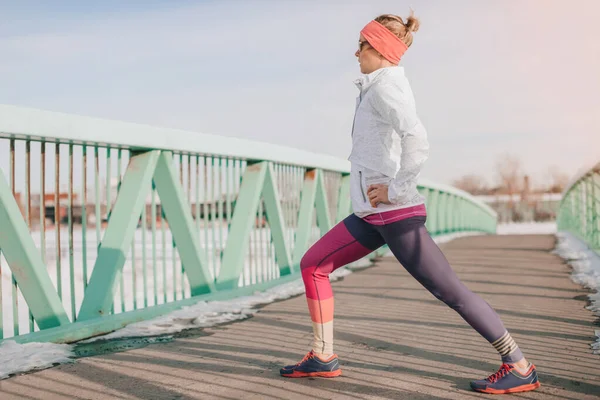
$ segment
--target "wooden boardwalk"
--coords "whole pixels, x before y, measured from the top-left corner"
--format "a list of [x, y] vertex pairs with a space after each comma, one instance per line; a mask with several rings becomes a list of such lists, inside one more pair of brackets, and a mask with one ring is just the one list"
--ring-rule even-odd
[[[297, 362], [309, 348], [311, 329], [304, 296], [268, 305], [252, 318], [242, 322], [206, 329], [168, 343], [152, 345], [142, 349], [83, 359], [76, 363], [0, 381], [0, 399], [352, 399], [462, 399], [490, 397], [469, 391], [469, 379], [485, 377], [499, 368], [499, 359], [493, 349], [454, 312], [420, 287], [395, 260], [385, 258], [371, 268], [357, 272], [334, 284], [336, 302], [335, 351], [340, 355], [344, 376], [332, 380], [320, 379], [291, 380], [280, 378], [278, 372], [280, 365]], [[542, 386], [538, 391], [510, 396], [528, 399], [600, 399], [600, 356], [591, 354], [590, 344], [594, 339], [595, 317], [586, 308], [588, 292], [569, 280], [570, 268], [551, 252], [555, 244], [554, 236], [488, 236], [461, 238], [442, 247], [464, 283], [485, 298], [499, 313], [528, 358], [538, 366]]]

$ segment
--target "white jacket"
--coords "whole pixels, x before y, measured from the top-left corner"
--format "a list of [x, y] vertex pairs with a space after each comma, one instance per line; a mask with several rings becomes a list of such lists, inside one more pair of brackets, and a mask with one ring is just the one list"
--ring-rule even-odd
[[[383, 68], [364, 76], [355, 82], [361, 92], [357, 100], [352, 133], [352, 150], [349, 160], [351, 164], [351, 197], [353, 212], [361, 218], [371, 214], [423, 204], [424, 200], [417, 190], [417, 181], [423, 164], [428, 157], [429, 149], [426, 130], [417, 116], [413, 94], [402, 66]], [[373, 208], [368, 201], [367, 188], [375, 183], [382, 183], [389, 186], [388, 192], [391, 205], [380, 204], [377, 208]]]

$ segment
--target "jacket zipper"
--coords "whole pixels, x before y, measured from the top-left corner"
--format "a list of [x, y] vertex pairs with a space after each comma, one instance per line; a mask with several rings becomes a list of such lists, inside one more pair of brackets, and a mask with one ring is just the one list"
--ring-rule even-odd
[[360, 181], [359, 183], [361, 192], [363, 199], [363, 200], [366, 204], [367, 200], [364, 191], [363, 186], [362, 171], [359, 171], [359, 177]]

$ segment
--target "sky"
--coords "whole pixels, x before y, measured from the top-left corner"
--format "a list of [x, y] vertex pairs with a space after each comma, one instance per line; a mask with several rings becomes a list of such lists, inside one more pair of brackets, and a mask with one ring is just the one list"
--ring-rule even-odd
[[352, 82], [361, 75], [354, 55], [360, 29], [378, 14], [391, 13], [406, 17], [411, 7], [422, 24], [402, 62], [416, 97], [417, 110], [428, 131], [431, 151], [422, 176], [444, 184], [467, 174], [478, 174], [495, 183], [497, 159], [508, 153], [520, 159], [526, 173], [539, 182], [547, 180], [549, 167], [557, 166], [569, 176], [600, 159], [600, 6], [600, 1], [502, 0], [489, 1], [465, 0], [369, 0], [193, 1], [169, 0], [84, 2], [80, 1], [0, 1], [0, 103], [269, 142], [346, 158], [351, 150], [351, 129], [357, 88]]

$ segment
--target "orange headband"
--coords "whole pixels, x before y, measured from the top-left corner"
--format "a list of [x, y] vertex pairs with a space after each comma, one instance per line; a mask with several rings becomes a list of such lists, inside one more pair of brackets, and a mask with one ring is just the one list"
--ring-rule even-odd
[[395, 64], [399, 64], [401, 58], [408, 48], [408, 46], [397, 36], [377, 21], [373, 20], [362, 29], [361, 33], [372, 47], [380, 53], [385, 58], [389, 61]]

